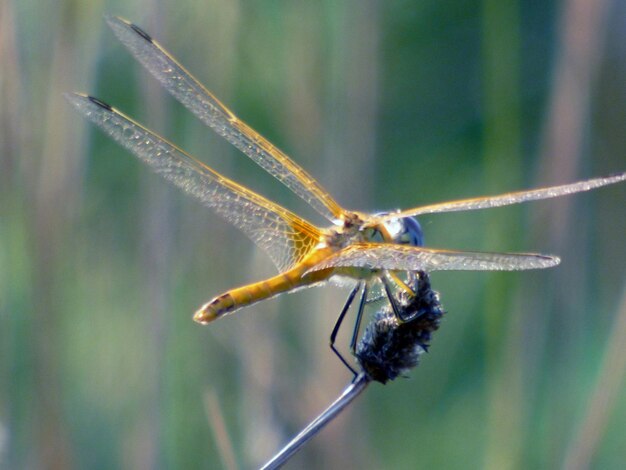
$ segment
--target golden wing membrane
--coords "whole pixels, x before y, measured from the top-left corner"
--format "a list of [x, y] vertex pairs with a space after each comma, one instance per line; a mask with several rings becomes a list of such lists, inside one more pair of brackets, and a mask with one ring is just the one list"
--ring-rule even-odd
[[315, 179], [280, 150], [238, 118], [198, 81], [164, 49], [146, 33], [135, 25], [118, 17], [106, 16], [106, 21], [120, 40], [146, 69], [154, 75], [165, 88], [182, 104], [194, 114], [205, 124], [227, 140], [305, 201], [327, 219], [334, 222], [342, 217], [343, 210], [325, 190], [319, 185]]
[[318, 244], [321, 237], [319, 230], [306, 221], [280, 206], [245, 188], [216, 172], [191, 156], [110, 106], [90, 96], [79, 94], [65, 94], [68, 101], [84, 116], [96, 124], [110, 136], [165, 178], [217, 212], [221, 216], [241, 230], [259, 246], [267, 252], [279, 270], [284, 271], [296, 264]]
[[488, 196], [440, 203], [414, 208], [384, 215], [376, 219], [379, 223], [392, 219], [415, 216], [425, 214], [471, 210], [484, 209], [504, 206], [531, 201], [552, 198], [591, 190], [603, 186], [626, 180], [626, 172], [616, 175], [598, 178], [562, 185], [509, 193], [495, 196]]
[[362, 268], [374, 270], [407, 271], [469, 270], [474, 271], [512, 271], [547, 268], [557, 265], [561, 261], [558, 257], [529, 253], [496, 253], [474, 252], [440, 250], [414, 246], [382, 243], [355, 243], [336, 253], [311, 268], [309, 272], [338, 267], [353, 268]]

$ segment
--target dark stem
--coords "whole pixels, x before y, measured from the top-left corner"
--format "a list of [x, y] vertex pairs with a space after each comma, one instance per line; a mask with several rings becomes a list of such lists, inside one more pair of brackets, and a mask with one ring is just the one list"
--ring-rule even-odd
[[362, 392], [370, 382], [370, 379], [360, 372], [344, 391], [339, 398], [332, 403], [327, 409], [316, 418], [285, 446], [270, 460], [260, 470], [267, 470], [278, 469], [288, 461], [306, 443], [312, 438], [332, 420]]

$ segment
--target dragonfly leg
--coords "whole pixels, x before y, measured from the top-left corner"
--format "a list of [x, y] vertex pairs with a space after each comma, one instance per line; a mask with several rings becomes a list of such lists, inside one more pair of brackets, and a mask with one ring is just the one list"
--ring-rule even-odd
[[368, 287], [367, 283], [362, 282], [363, 286], [356, 319], [352, 337], [350, 344], [350, 349], [352, 354], [355, 355], [356, 353], [356, 345], [358, 338], [365, 305], [367, 301]]
[[359, 282], [353, 289], [350, 293], [345, 304], [340, 313], [336, 321], [330, 336], [330, 346], [332, 350], [346, 367], [347, 367], [356, 377], [357, 373], [354, 369], [346, 360], [343, 356], [337, 349], [335, 345], [336, 338], [340, 327], [358, 291], [361, 289], [363, 282]]
[[390, 280], [384, 275], [380, 278], [382, 282], [393, 311], [397, 319], [401, 321], [405, 321], [401, 312], [401, 308], [394, 294], [390, 285]]
[[406, 274], [408, 274], [408, 283], [407, 287], [409, 287], [414, 296], [419, 286], [420, 275], [413, 271], [410, 271]]
[[[406, 293], [409, 298], [413, 298], [415, 295], [415, 290], [402, 280], [398, 275], [393, 272], [388, 272], [386, 273], [389, 277], [400, 289]], [[415, 273], [410, 271], [408, 273], [408, 282], [412, 284], [416, 285], [415, 278]]]

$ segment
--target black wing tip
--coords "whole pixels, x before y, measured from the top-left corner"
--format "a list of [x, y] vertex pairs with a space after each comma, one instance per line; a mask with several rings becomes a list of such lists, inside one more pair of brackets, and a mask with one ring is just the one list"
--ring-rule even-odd
[[95, 105], [108, 111], [113, 111], [113, 109], [110, 105], [95, 97], [84, 93], [76, 92], [70, 92], [66, 93], [63, 93], [63, 96], [71, 103], [76, 106], [79, 106], [83, 103], [88, 101]]
[[138, 26], [132, 23], [129, 24], [129, 25], [131, 29], [132, 29], [139, 35], [144, 39], [149, 42], [152, 43], [154, 42], [150, 35], [148, 34]]
[[112, 15], [105, 15], [104, 17], [106, 22], [115, 30], [121, 26], [130, 28], [141, 37], [145, 40], [151, 43], [154, 43], [152, 37], [137, 25], [121, 17]]
[[552, 267], [558, 266], [561, 262], [561, 258], [557, 256], [551, 255], [539, 255], [539, 257], [545, 262], [544, 266], [549, 268]]
[[69, 93], [63, 93], [64, 98], [75, 108], [84, 115], [89, 115], [91, 111], [94, 111], [93, 107], [94, 105], [108, 113], [115, 114], [117, 111], [112, 106], [101, 100], [93, 96], [84, 93], [74, 92]]
[[93, 96], [89, 95], [83, 95], [84, 97], [94, 104], [108, 111], [112, 111], [113, 109], [110, 105]]

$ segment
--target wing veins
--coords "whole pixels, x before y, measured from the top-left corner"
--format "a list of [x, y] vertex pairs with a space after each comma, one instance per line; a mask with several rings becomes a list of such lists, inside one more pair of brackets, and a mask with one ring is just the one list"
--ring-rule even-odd
[[268, 253], [280, 271], [284, 271], [296, 263], [318, 243], [321, 237], [320, 231], [308, 222], [276, 204], [221, 175], [177, 147], [108, 105], [94, 98], [80, 94], [67, 94], [66, 98], [82, 114], [97, 125], [111, 137], [150, 166], [159, 174], [202, 202], [238, 228]]
[[626, 180], [626, 172], [616, 175], [586, 180], [568, 184], [508, 193], [497, 195], [451, 201], [424, 206], [387, 214], [376, 219], [380, 223], [391, 219], [417, 216], [426, 214], [484, 209], [499, 207], [526, 202], [563, 196], [591, 190], [603, 186], [620, 182]]
[[385, 243], [355, 243], [334, 254], [313, 267], [311, 272], [334, 267], [363, 268], [374, 270], [408, 271], [466, 270], [487, 271], [511, 271], [548, 268], [557, 265], [560, 261], [558, 257], [531, 253], [498, 253], [457, 251], [433, 249], [408, 245], [401, 245]]
[[266, 139], [238, 118], [196, 79], [161, 46], [138, 27], [118, 17], [107, 16], [106, 20], [118, 38], [144, 67], [182, 104], [205, 124], [232, 144], [291, 190], [327, 219], [333, 222], [341, 218], [343, 210], [312, 176]]

